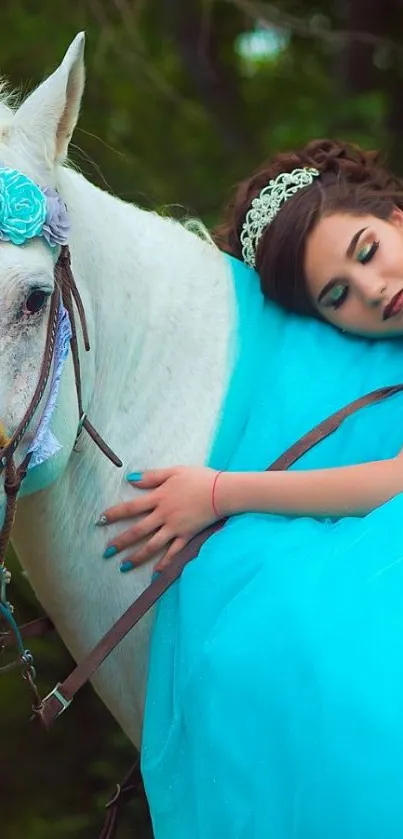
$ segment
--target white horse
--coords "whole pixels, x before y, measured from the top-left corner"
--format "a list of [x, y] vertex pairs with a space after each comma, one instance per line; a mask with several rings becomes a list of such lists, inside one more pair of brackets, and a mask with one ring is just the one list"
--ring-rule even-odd
[[[106, 539], [105, 530], [94, 526], [98, 515], [110, 504], [134, 495], [124, 476], [128, 471], [179, 463], [204, 463], [208, 455], [233, 363], [230, 338], [235, 326], [235, 298], [230, 272], [220, 251], [171, 220], [128, 204], [99, 189], [64, 164], [79, 111], [84, 83], [84, 35], [77, 35], [59, 68], [14, 111], [4, 99], [0, 107], [0, 163], [28, 175], [37, 184], [55, 186], [69, 209], [72, 225], [70, 244], [73, 272], [86, 309], [91, 345], [89, 354], [80, 347], [84, 405], [91, 421], [124, 462], [123, 470], [116, 469], [84, 434], [78, 451], [73, 449], [79, 420], [71, 356], [65, 368], [52, 428], [62, 446], [59, 453], [27, 474], [12, 537], [15, 549], [36, 594], [75, 659], [79, 661], [151, 581], [152, 563], [121, 576], [116, 560], [102, 560]], [[43, 355], [47, 314], [23, 322], [18, 317], [23, 299], [35, 288], [53, 291], [53, 253], [42, 239], [37, 238], [22, 246], [0, 241], [0, 351], [1, 355], [0, 420], [11, 434], [28, 407], [37, 382]], [[122, 642], [93, 680], [98, 694], [134, 744], [140, 744], [151, 619], [146, 619]]]

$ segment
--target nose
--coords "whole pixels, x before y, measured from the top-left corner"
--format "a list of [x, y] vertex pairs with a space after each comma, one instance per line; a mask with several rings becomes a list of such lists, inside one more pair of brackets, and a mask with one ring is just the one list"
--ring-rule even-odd
[[366, 276], [365, 280], [361, 279], [357, 282], [357, 288], [365, 304], [371, 308], [378, 306], [384, 301], [387, 289], [386, 283], [382, 278], [370, 277]]

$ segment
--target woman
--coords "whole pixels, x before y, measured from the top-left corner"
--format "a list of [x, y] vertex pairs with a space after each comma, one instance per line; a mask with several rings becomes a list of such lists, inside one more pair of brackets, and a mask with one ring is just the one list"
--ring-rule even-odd
[[[379, 338], [403, 335], [403, 184], [378, 164], [376, 154], [331, 141], [315, 141], [298, 153], [280, 155], [268, 166], [240, 185], [234, 203], [227, 212], [228, 220], [217, 232], [216, 238], [224, 250], [256, 267], [264, 295], [290, 311], [326, 320], [344, 332]], [[182, 467], [128, 475], [128, 479], [141, 488], [151, 490], [144, 497], [108, 510], [99, 521], [104, 524], [144, 514], [146, 518], [128, 530], [108, 548], [115, 554], [148, 536], [148, 541], [123, 563], [122, 570], [127, 571], [166, 548], [166, 553], [155, 570], [161, 570], [193, 535], [218, 519], [233, 514], [250, 511], [323, 516], [360, 515], [383, 503], [403, 490], [403, 461], [401, 453], [395, 458], [362, 466], [295, 474], [291, 473], [223, 474], [210, 469]], [[277, 200], [270, 185], [281, 174], [302, 170], [307, 174], [290, 186], [296, 190], [285, 201], [281, 193], [287, 184], [277, 183]], [[267, 196], [269, 211], [264, 207], [256, 223], [248, 219], [252, 203], [263, 194]], [[271, 211], [275, 216], [268, 222]]]
[[[249, 265], [251, 285], [257, 269], [263, 294], [289, 312], [284, 319], [274, 306], [263, 306], [255, 343], [260, 344], [260, 367], [247, 393], [253, 403], [249, 420], [241, 419], [242, 431], [236, 456], [220, 460], [213, 451], [210, 464], [219, 469], [177, 467], [128, 477], [147, 492], [127, 506], [106, 510], [101, 523], [147, 514], [110, 546], [113, 553], [147, 540], [121, 567], [127, 570], [166, 546], [160, 569], [195, 532], [221, 516], [236, 513], [206, 544], [159, 606], [153, 638], [143, 744], [143, 772], [157, 839], [341, 839], [394, 839], [403, 832], [403, 664], [401, 655], [403, 567], [402, 563], [403, 463], [401, 454], [401, 397], [365, 411], [288, 473], [262, 473], [264, 468], [305, 430], [350, 400], [350, 379], [361, 393], [363, 362], [374, 387], [400, 375], [399, 341], [372, 341], [403, 335], [403, 186], [380, 166], [373, 155], [327, 140], [311, 144], [298, 153], [278, 156], [270, 166], [241, 185], [216, 239], [227, 252]], [[361, 335], [359, 342], [339, 331]]]

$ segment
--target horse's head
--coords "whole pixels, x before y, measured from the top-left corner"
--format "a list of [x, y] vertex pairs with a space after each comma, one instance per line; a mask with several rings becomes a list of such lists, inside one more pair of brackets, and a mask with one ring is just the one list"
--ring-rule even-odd
[[[55, 267], [62, 242], [66, 241], [68, 222], [65, 207], [53, 188], [57, 182], [57, 168], [66, 158], [69, 141], [77, 121], [84, 81], [84, 37], [81, 33], [74, 40], [57, 70], [46, 80], [15, 110], [8, 107], [6, 99], [0, 107], [0, 448], [14, 434], [32, 401], [41, 372], [47, 335], [51, 300], [55, 285]], [[73, 401], [64, 399], [61, 418], [59, 404], [58, 434], [64, 444], [70, 442], [65, 436], [74, 437], [75, 418], [70, 423], [69, 410], [77, 412]], [[38, 424], [46, 401], [45, 393], [21, 445], [27, 448]]]

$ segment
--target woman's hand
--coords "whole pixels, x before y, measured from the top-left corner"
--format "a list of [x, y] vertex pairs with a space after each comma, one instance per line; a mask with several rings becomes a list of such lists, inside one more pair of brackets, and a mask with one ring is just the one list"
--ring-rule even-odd
[[193, 536], [217, 520], [213, 502], [213, 491], [217, 472], [207, 467], [178, 467], [143, 472], [135, 481], [129, 474], [128, 479], [135, 486], [146, 491], [140, 497], [107, 509], [97, 523], [105, 525], [132, 518], [142, 516], [141, 520], [128, 528], [108, 546], [104, 554], [105, 558], [111, 557], [145, 539], [145, 543], [119, 566], [123, 572], [149, 560], [158, 553], [167, 548], [165, 553], [154, 570], [160, 571], [165, 567], [176, 553], [180, 551]]

